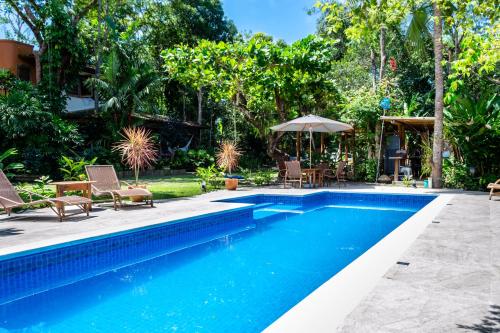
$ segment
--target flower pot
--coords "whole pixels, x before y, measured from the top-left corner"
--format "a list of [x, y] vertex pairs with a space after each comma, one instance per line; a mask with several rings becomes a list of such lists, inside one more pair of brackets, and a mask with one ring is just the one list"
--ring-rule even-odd
[[238, 185], [238, 179], [228, 178], [226, 178], [225, 181], [225, 186], [227, 190], [236, 190]]
[[[144, 196], [140, 196], [142, 195], [138, 196], [131, 196], [130, 199], [133, 202], [141, 202], [145, 200]], [[129, 189], [137, 188], [146, 189], [146, 186], [144, 185], [139, 185], [135, 186], [128, 186], [128, 190]]]

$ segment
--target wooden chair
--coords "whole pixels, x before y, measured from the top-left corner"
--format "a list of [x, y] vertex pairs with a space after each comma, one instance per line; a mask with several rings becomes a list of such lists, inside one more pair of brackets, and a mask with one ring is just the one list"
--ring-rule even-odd
[[276, 159], [276, 164], [278, 171], [278, 179], [280, 180], [284, 180], [286, 172], [286, 170], [285, 159], [281, 157]]
[[[491, 200], [492, 196], [500, 196], [500, 179], [499, 179], [494, 183], [492, 183], [488, 184], [487, 188], [490, 189], [490, 193], [489, 200]], [[494, 192], [497, 191], [499, 192]]]
[[345, 187], [347, 182], [345, 169], [347, 161], [339, 161], [336, 171], [335, 176], [338, 185], [340, 186], [341, 182]]
[[331, 169], [327, 163], [323, 162], [318, 165], [317, 168], [321, 170], [320, 175], [320, 185], [323, 186], [326, 182], [329, 186], [336, 178], [336, 173]]
[[[78, 196], [65, 196], [53, 198], [49, 198], [36, 193], [25, 190], [21, 191], [28, 194], [30, 201], [26, 202], [21, 198], [18, 192], [5, 175], [1, 169], [0, 172], [0, 205], [6, 212], [10, 216], [13, 209], [15, 208], [32, 207], [36, 205], [47, 205], [59, 218], [62, 223], [63, 218], [69, 216], [81, 213], [82, 212], [89, 216], [89, 210], [91, 202], [90, 199]], [[81, 212], [70, 214], [66, 214], [64, 209], [59, 208], [66, 205], [74, 205], [80, 208]], [[33, 196], [41, 197], [41, 199], [33, 200]]]
[[307, 175], [303, 173], [301, 169], [300, 162], [298, 161], [284, 161], [286, 169], [284, 180], [284, 188], [286, 188], [287, 182], [296, 182], [299, 184], [299, 188], [303, 187], [302, 186], [303, 179], [307, 179]]
[[[85, 168], [89, 180], [96, 182], [92, 184], [92, 194], [98, 197], [105, 196], [111, 196], [113, 200], [114, 209], [117, 210], [117, 206], [123, 207], [122, 199], [128, 197], [143, 197], [145, 202], [144, 204], [153, 207], [153, 197], [151, 192], [143, 188], [136, 188], [122, 189], [114, 168], [112, 165], [86, 165]], [[123, 182], [126, 185], [131, 186], [129, 183]]]

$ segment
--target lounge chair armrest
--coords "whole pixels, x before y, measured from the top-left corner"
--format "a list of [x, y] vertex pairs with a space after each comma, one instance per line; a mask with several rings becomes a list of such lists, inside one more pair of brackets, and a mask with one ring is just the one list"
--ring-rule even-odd
[[121, 180], [120, 182], [127, 186], [135, 186], [125, 181]]
[[493, 184], [500, 184], [500, 179], [499, 179]]
[[0, 200], [3, 201], [4, 201], [14, 204], [19, 204], [19, 202], [17, 202], [2, 196], [0, 196]]
[[32, 197], [35, 196], [39, 197], [43, 199], [50, 199], [49, 197], [42, 195], [38, 193], [34, 192], [24, 189], [19, 189], [18, 192], [24, 192], [28, 194], [29, 194], [30, 201], [32, 201]]

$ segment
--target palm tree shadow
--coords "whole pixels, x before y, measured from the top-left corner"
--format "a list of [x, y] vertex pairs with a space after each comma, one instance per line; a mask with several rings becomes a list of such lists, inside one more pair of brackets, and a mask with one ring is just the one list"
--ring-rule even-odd
[[500, 333], [500, 305], [490, 305], [490, 309], [488, 314], [481, 319], [481, 323], [477, 324], [469, 325], [465, 325], [457, 324], [457, 327], [465, 330], [478, 332], [483, 333]]
[[0, 230], [0, 237], [9, 236], [13, 236], [25, 233], [23, 229], [13, 228], [3, 228], [1, 229]]

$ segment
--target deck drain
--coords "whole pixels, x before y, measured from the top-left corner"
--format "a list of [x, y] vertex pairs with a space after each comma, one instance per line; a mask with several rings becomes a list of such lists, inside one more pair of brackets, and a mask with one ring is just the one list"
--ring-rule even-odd
[[442, 223], [439, 221], [433, 220], [432, 223], [437, 224]]
[[403, 266], [409, 266], [410, 263], [408, 262], [398, 261], [397, 264]]

